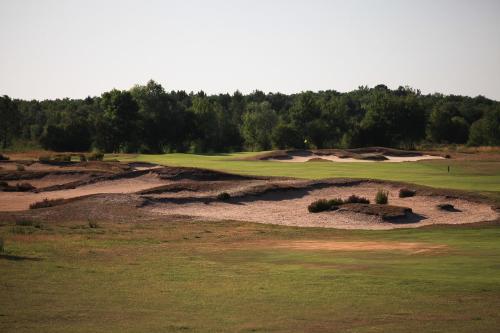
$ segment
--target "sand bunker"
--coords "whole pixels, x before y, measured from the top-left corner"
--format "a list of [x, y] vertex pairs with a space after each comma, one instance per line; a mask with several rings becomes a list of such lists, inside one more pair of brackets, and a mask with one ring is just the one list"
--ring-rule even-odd
[[[29, 209], [30, 204], [47, 199], [75, 199], [70, 203], [62, 201], [58, 210], [64, 216], [72, 215], [63, 207], [76, 207], [85, 214], [91, 209], [97, 216], [120, 215], [110, 203], [119, 201], [130, 202], [130, 209], [151, 216], [176, 216], [191, 217], [197, 220], [234, 220], [304, 227], [327, 227], [349, 229], [385, 229], [417, 227], [435, 224], [459, 224], [498, 220], [499, 214], [484, 200], [468, 200], [468, 196], [457, 195], [447, 196], [450, 191], [439, 194], [416, 191], [418, 195], [407, 198], [398, 198], [398, 192], [403, 185], [391, 183], [362, 180], [343, 179], [311, 181], [282, 178], [272, 178], [235, 175], [222, 172], [202, 169], [175, 167], [158, 167], [154, 165], [127, 165], [113, 164], [108, 166], [102, 163], [82, 164], [78, 168], [123, 170], [115, 173], [90, 171], [71, 171], [53, 170], [25, 171], [1, 171], [1, 179], [12, 185], [25, 181], [32, 183], [39, 189], [27, 192], [0, 192], [0, 211], [21, 211]], [[307, 208], [310, 203], [319, 199], [346, 198], [353, 194], [373, 200], [379, 188], [389, 191], [389, 205], [411, 208], [414, 213], [398, 215], [395, 220], [385, 221], [380, 214], [372, 214], [366, 209], [350, 209], [346, 204], [340, 210], [317, 213], [309, 213]], [[439, 204], [452, 204], [456, 209], [452, 211], [439, 209]], [[29, 210], [27, 214], [49, 211], [54, 207]], [[230, 197], [223, 202], [218, 195], [226, 191]], [[370, 204], [369, 209], [381, 209]]]
[[[414, 211], [413, 217], [408, 220], [387, 222], [376, 216], [350, 212], [341, 210], [318, 213], [309, 213], [307, 207], [311, 202], [323, 198], [346, 198], [351, 195], [355, 194], [373, 199], [377, 191], [381, 188], [380, 184], [363, 183], [356, 186], [332, 186], [324, 188], [308, 190], [293, 190], [267, 193], [262, 195], [244, 198], [231, 202], [205, 202], [201, 201], [185, 202], [166, 202], [152, 206], [152, 210], [158, 214], [173, 215], [187, 215], [209, 220], [235, 220], [284, 225], [307, 227], [327, 227], [347, 229], [386, 229], [416, 227], [435, 224], [459, 224], [493, 220], [498, 218], [498, 214], [487, 204], [482, 204], [460, 199], [449, 199], [438, 196], [417, 196], [409, 198], [398, 198], [399, 187], [391, 186], [383, 187], [390, 192], [390, 205], [409, 207]], [[453, 204], [459, 211], [451, 213], [440, 210], [436, 206], [444, 202]]]
[[428, 155], [414, 156], [396, 156], [380, 155], [386, 159], [380, 160], [362, 159], [347, 157], [343, 158], [333, 155], [320, 155], [312, 154], [314, 155], [306, 156], [292, 155], [288, 158], [269, 158], [268, 161], [291, 162], [328, 161], [333, 162], [344, 162], [342, 163], [351, 162], [361, 163], [380, 162], [388, 163], [409, 162], [413, 162], [422, 160], [439, 159], [443, 159], [443, 157], [437, 156]]

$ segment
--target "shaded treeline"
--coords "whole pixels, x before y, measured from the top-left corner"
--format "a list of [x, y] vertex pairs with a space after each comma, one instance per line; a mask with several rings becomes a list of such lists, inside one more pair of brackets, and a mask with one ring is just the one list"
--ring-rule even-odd
[[333, 91], [307, 92], [289, 95], [256, 91], [245, 96], [238, 91], [232, 94], [207, 95], [203, 92], [189, 93], [182, 91], [167, 91], [156, 82], [151, 81], [144, 85], [138, 85], [129, 90], [112, 90], [97, 97], [82, 99], [65, 99], [37, 101], [13, 100], [6, 96], [0, 97], [0, 138], [2, 147], [6, 148], [14, 140], [38, 141], [44, 148], [59, 151], [85, 151], [93, 149], [105, 152], [218, 152], [244, 150], [264, 150], [274, 148], [312, 148], [378, 146], [409, 148], [421, 143], [450, 143], [476, 145], [500, 145], [500, 103], [480, 96], [474, 98], [440, 94], [424, 95], [408, 86], [392, 90], [381, 84], [373, 88], [363, 87], [347, 93]]

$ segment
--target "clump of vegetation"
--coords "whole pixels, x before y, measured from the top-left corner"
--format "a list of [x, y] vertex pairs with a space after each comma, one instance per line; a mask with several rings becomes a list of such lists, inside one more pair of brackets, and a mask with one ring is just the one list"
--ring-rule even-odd
[[5, 161], [9, 160], [9, 157], [0, 153], [0, 161]]
[[229, 200], [231, 196], [230, 195], [230, 194], [226, 192], [222, 192], [217, 195], [217, 200], [224, 201], [225, 201]]
[[445, 204], [438, 204], [437, 207], [438, 209], [451, 212], [455, 212], [458, 211], [453, 205], [448, 203], [443, 203]]
[[363, 197], [358, 196], [353, 194], [354, 195], [349, 196], [347, 200], [344, 201], [344, 203], [356, 203], [369, 204], [370, 202], [369, 200]]
[[343, 200], [339, 198], [334, 198], [336, 199], [325, 200], [327, 199], [320, 199], [313, 202], [308, 206], [308, 211], [312, 213], [315, 213], [324, 211], [335, 210], [339, 208], [339, 206], [343, 204], [344, 202]]
[[0, 237], [0, 253], [1, 253], [5, 252], [4, 243], [5, 245], [3, 238]]
[[94, 152], [88, 156], [88, 160], [91, 161], [102, 161], [104, 157], [104, 154], [100, 152]]
[[87, 160], [86, 156], [84, 154], [80, 154], [79, 157], [79, 161], [82, 162], [86, 162]]
[[19, 171], [25, 171], [25, 166], [21, 164], [16, 164], [16, 170]]
[[29, 208], [32, 209], [46, 208], [55, 206], [60, 204], [65, 201], [63, 200], [65, 199], [48, 199], [46, 198], [41, 201], [30, 204]]
[[416, 192], [416, 191], [405, 188], [403, 188], [399, 190], [399, 197], [402, 198], [411, 197], [415, 196]]
[[384, 205], [388, 203], [388, 200], [389, 192], [384, 190], [378, 190], [376, 194], [375, 199], [376, 204], [384, 204]]
[[308, 207], [308, 211], [312, 213], [315, 213], [330, 210], [331, 205], [330, 204], [328, 200], [324, 199], [320, 199], [311, 203]]

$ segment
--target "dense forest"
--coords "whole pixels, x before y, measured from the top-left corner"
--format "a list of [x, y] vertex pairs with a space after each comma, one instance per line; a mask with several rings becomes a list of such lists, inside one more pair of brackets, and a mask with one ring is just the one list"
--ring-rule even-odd
[[244, 95], [237, 91], [232, 94], [207, 95], [203, 92], [167, 91], [158, 83], [150, 81], [145, 85], [137, 85], [129, 90], [113, 90], [103, 93], [100, 97], [31, 101], [12, 99], [7, 96], [0, 97], [0, 145], [5, 149], [15, 141], [39, 143], [43, 148], [58, 151], [140, 152], [147, 153], [176, 152], [214, 152], [295, 148], [315, 148], [375, 146], [385, 146], [411, 149], [421, 143], [484, 145], [500, 145], [500, 103], [480, 96], [474, 98], [461, 96], [436, 94], [424, 95], [408, 86], [392, 90], [381, 84], [373, 88], [362, 87], [344, 94], [333, 90], [314, 92], [309, 91], [290, 95], [257, 91]]

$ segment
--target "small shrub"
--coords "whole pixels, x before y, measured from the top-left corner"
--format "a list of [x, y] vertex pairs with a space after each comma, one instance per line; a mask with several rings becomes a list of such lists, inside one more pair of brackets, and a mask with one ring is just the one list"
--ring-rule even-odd
[[79, 157], [79, 161], [82, 162], [86, 162], [87, 160], [86, 156], [84, 154], [80, 154]]
[[99, 152], [94, 152], [96, 153], [93, 153], [88, 156], [88, 160], [91, 161], [102, 161], [104, 157], [104, 154]]
[[25, 166], [21, 164], [16, 164], [16, 170], [19, 171], [25, 171]]
[[450, 159], [452, 157], [448, 154], [447, 153], [444, 157], [447, 159]]
[[406, 188], [403, 188], [399, 190], [399, 196], [400, 198], [413, 197], [416, 193], [417, 192]]
[[230, 199], [230, 194], [229, 194], [226, 192], [222, 192], [217, 195], [217, 200], [224, 201], [226, 201]]
[[362, 197], [355, 195], [350, 195], [347, 200], [344, 201], [344, 203], [356, 203], [369, 204], [370, 202], [369, 200], [363, 197]]
[[9, 160], [9, 157], [0, 153], [0, 161], [5, 161]]
[[31, 209], [35, 209], [52, 207], [56, 205], [60, 204], [65, 200], [63, 199], [48, 199], [46, 198], [41, 201], [30, 204], [29, 208]]
[[332, 207], [328, 200], [324, 199], [320, 199], [311, 203], [308, 207], [308, 211], [312, 213], [315, 213], [330, 210], [331, 206]]
[[384, 204], [384, 205], [388, 203], [388, 200], [389, 192], [384, 190], [378, 190], [375, 197], [375, 203], [378, 204]]

